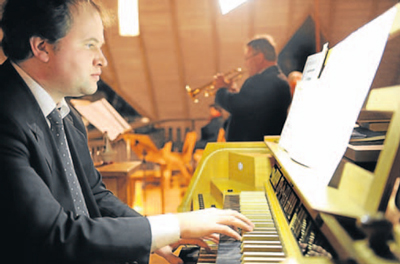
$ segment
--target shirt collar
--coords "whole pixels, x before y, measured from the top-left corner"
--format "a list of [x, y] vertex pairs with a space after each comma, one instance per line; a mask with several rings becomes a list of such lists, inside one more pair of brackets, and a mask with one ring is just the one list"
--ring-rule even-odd
[[55, 107], [59, 108], [62, 119], [70, 113], [70, 109], [64, 97], [57, 105], [54, 101], [50, 95], [34, 80], [21, 68], [16, 64], [12, 62], [13, 66], [21, 77], [25, 82], [33, 94], [44, 116], [47, 117]]

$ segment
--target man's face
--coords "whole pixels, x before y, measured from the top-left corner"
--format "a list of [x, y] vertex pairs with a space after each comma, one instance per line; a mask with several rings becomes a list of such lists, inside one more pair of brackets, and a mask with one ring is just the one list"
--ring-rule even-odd
[[213, 117], [217, 117], [221, 115], [220, 111], [219, 111], [214, 107], [212, 106], [209, 108], [210, 112], [210, 116]]
[[260, 60], [262, 60], [262, 53], [254, 51], [251, 47], [246, 47], [244, 53], [244, 63], [246, 68], [247, 68], [249, 76], [252, 76], [259, 72], [261, 69], [259, 65], [260, 65]]
[[101, 18], [97, 11], [89, 5], [82, 5], [72, 10], [73, 18], [73, 23], [72, 27], [66, 36], [59, 41], [49, 53], [48, 70], [48, 74], [47, 78], [51, 87], [46, 87], [48, 91], [56, 101], [66, 96], [79, 96], [93, 94], [97, 89], [97, 82], [99, 81], [102, 67], [108, 65], [100, 47], [104, 44], [103, 25]]

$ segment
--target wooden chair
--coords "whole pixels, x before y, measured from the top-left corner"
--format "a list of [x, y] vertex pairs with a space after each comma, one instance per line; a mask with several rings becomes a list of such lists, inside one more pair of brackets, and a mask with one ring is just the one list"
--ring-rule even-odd
[[166, 170], [171, 172], [175, 170], [179, 170], [185, 180], [184, 184], [188, 184], [190, 182], [191, 176], [193, 172], [193, 167], [192, 163], [193, 159], [193, 153], [197, 138], [197, 135], [195, 131], [191, 131], [186, 133], [184, 142], [182, 152], [172, 152], [172, 142], [167, 142], [162, 150], [164, 159], [167, 161]]
[[225, 136], [225, 132], [224, 128], [221, 127], [219, 130], [219, 132], [217, 138], [217, 142], [226, 142]]
[[143, 134], [130, 133], [126, 133], [120, 136], [125, 140], [127, 145], [135, 154], [140, 160], [145, 161], [153, 162], [159, 164], [167, 164], [163, 156], [162, 150], [157, 147], [149, 135]]
[[185, 182], [182, 184], [189, 184], [193, 170], [192, 161], [193, 151], [197, 137], [196, 132], [193, 131], [186, 134], [182, 150], [182, 152], [172, 152], [172, 142], [170, 141], [164, 144], [163, 149], [158, 149], [154, 143], [148, 135], [142, 134], [126, 133], [121, 136], [131, 148], [138, 158], [146, 162], [152, 162], [160, 165], [162, 176], [166, 181], [171, 180], [172, 172], [177, 169], [183, 175]]
[[189, 170], [192, 174], [193, 170], [192, 163], [193, 156], [193, 153], [197, 138], [197, 135], [195, 131], [191, 131], [186, 134], [183, 146], [182, 151], [181, 153], [174, 153], [180, 157], [185, 165]]
[[[163, 183], [167, 165], [166, 166], [167, 162], [163, 156], [163, 152], [161, 148], [159, 150], [149, 135], [144, 134], [126, 133], [120, 136], [126, 143], [128, 150], [127, 149], [128, 154], [132, 150], [135, 154], [142, 162], [140, 169], [130, 177], [129, 182], [129, 188], [132, 190], [136, 190], [145, 188], [147, 184], [155, 183], [160, 185], [161, 192], [162, 210], [164, 210], [164, 193], [163, 189], [164, 187]], [[159, 165], [160, 170], [156, 170], [148, 167], [152, 163]], [[136, 202], [132, 199], [128, 203], [132, 208]], [[136, 184], [138, 181], [142, 181], [142, 187], [137, 186]], [[141, 192], [145, 200], [145, 192]]]

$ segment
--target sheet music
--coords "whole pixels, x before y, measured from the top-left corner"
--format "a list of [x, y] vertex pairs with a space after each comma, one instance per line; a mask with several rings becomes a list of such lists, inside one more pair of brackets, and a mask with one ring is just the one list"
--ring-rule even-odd
[[346, 150], [353, 128], [373, 80], [381, 59], [397, 9], [393, 7], [382, 15], [360, 28], [330, 50], [325, 66], [319, 78], [303, 79], [296, 88], [291, 108], [282, 133], [279, 145], [287, 151], [292, 159], [316, 171], [320, 178], [315, 180], [320, 184], [327, 185]]
[[110, 140], [114, 140], [121, 134], [131, 129], [130, 125], [123, 118], [108, 102], [106, 99], [102, 98], [102, 99], [86, 105], [80, 104], [74, 104], [74, 107], [92, 124], [103, 133], [107, 132], [108, 136]]
[[322, 71], [327, 54], [328, 50], [328, 43], [324, 44], [323, 49], [321, 52], [315, 54], [308, 57], [304, 67], [303, 73], [302, 80], [307, 81], [315, 80], [319, 78]]

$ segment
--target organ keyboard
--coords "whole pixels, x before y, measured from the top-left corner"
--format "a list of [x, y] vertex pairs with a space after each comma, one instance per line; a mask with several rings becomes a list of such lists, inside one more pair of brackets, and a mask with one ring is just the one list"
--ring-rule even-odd
[[251, 143], [219, 143], [209, 144], [204, 153], [205, 156], [196, 171], [202, 173], [201, 177], [195, 174], [187, 192], [179, 209], [181, 211], [195, 210], [213, 207], [238, 210], [252, 220], [256, 226], [253, 232], [242, 234], [243, 241], [233, 241], [229, 238], [222, 237], [218, 247], [216, 261], [207, 263], [228, 264], [243, 263], [278, 263], [291, 258], [300, 258], [304, 256], [311, 256], [320, 263], [329, 263], [331, 258], [335, 258], [337, 254], [320, 231], [318, 226], [290, 187], [284, 176], [277, 171], [278, 166], [273, 163], [274, 157], [264, 143], [253, 142]]

